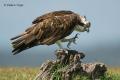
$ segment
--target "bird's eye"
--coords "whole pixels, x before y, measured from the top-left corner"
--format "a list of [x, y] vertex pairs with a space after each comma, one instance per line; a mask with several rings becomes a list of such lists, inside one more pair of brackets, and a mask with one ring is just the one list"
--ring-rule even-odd
[[82, 23], [80, 24], [82, 28], [85, 24], [83, 23]]

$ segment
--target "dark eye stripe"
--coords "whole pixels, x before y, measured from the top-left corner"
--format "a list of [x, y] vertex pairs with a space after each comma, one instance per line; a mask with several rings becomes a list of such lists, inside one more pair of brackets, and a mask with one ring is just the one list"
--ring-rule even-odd
[[84, 23], [80, 23], [81, 26], [84, 26]]

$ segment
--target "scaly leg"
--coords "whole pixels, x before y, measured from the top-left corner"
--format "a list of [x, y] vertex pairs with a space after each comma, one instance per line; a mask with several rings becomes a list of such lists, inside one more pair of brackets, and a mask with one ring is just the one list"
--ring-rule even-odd
[[74, 37], [69, 39], [65, 39], [65, 38], [60, 41], [63, 42], [68, 42], [67, 47], [70, 48], [71, 43], [77, 44], [76, 43], [76, 37], [77, 39], [79, 34], [77, 33]]

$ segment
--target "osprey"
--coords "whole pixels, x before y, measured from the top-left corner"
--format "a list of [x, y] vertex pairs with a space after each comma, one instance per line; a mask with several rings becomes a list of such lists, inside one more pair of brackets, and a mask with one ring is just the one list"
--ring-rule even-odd
[[14, 48], [12, 52], [13, 52], [14, 55], [22, 51], [35, 46], [40, 45], [51, 45], [55, 43], [59, 45], [61, 47], [60, 41], [61, 42], [68, 42], [68, 48], [69, 46], [72, 42], [75, 43], [75, 39], [76, 39], [78, 34], [75, 35], [75, 37], [68, 39], [65, 38], [70, 35], [73, 31], [83, 32], [85, 31], [89, 32], [90, 24], [90, 22], [86, 20], [86, 17], [85, 16], [81, 16], [78, 14], [71, 11], [66, 11], [62, 10], [64, 11], [56, 11], [45, 14], [36, 18], [32, 23], [31, 27], [30, 27], [27, 29], [21, 34], [15, 37], [11, 38], [13, 47]]

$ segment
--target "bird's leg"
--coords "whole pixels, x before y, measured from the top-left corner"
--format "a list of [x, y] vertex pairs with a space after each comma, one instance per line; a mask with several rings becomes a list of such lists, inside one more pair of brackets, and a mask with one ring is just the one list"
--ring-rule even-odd
[[60, 41], [63, 42], [68, 42], [67, 47], [70, 48], [71, 43], [77, 44], [76, 43], [76, 38], [78, 38], [78, 32], [73, 38], [65, 39], [65, 38]]
[[56, 43], [60, 49], [63, 49], [63, 47], [60, 40], [56, 42]]

